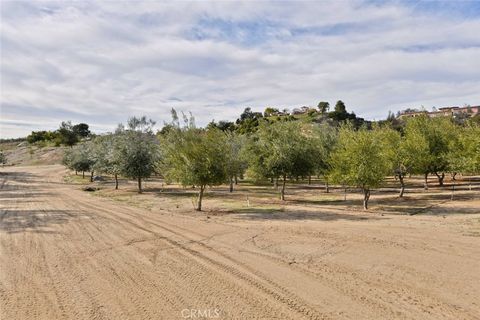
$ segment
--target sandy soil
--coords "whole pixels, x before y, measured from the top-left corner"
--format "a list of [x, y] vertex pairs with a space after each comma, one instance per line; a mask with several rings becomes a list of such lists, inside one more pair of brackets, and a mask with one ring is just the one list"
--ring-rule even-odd
[[441, 215], [418, 214], [413, 216], [393, 214], [365, 213], [311, 206], [302, 216], [283, 212], [267, 216], [253, 212], [213, 216], [176, 214], [168, 208], [143, 209], [92, 195], [64, 182], [65, 170], [61, 166], [13, 167], [1, 169], [0, 188], [0, 319], [199, 319], [305, 319], [480, 319], [480, 202], [461, 203], [469, 214], [455, 214], [455, 203], [444, 204]]
[[7, 159], [7, 165], [42, 165], [61, 164], [62, 162], [64, 151], [66, 147], [55, 147], [51, 145], [49, 146], [41, 147], [37, 145], [31, 145], [24, 141], [22, 142], [6, 142], [0, 143], [0, 148], [4, 153]]

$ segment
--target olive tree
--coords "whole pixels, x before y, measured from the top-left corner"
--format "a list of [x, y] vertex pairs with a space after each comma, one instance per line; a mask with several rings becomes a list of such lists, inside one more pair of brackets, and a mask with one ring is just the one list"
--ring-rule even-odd
[[409, 172], [408, 160], [407, 151], [405, 147], [405, 140], [398, 131], [394, 130], [390, 127], [383, 127], [381, 128], [376, 128], [385, 141], [384, 151], [388, 157], [390, 165], [392, 165], [391, 170], [395, 177], [399, 181], [400, 187], [399, 198], [403, 197], [405, 190], [405, 179]]
[[91, 146], [90, 144], [82, 143], [84, 144], [77, 145], [69, 149], [65, 150], [63, 160], [63, 164], [67, 166], [70, 170], [75, 170], [75, 172], [82, 172], [82, 177], [85, 178], [85, 172], [91, 171], [93, 177], [93, 167], [95, 163], [95, 159], [92, 157]]
[[378, 187], [385, 178], [390, 173], [391, 165], [389, 155], [386, 151], [388, 147], [383, 135], [379, 130], [368, 130], [364, 127], [356, 131], [350, 124], [342, 126], [339, 131], [339, 135], [337, 144], [331, 158], [332, 169], [331, 174], [333, 181], [355, 187], [361, 188], [363, 193], [363, 208], [367, 210], [372, 188]]
[[237, 183], [238, 177], [242, 177], [246, 169], [247, 164], [242, 155], [242, 149], [245, 144], [246, 137], [235, 132], [225, 132], [225, 155], [224, 153], [226, 159], [225, 164], [225, 168], [228, 181], [229, 185], [229, 191], [233, 192], [234, 183]]
[[156, 167], [160, 157], [158, 141], [153, 133], [153, 128], [155, 122], [145, 117], [139, 118], [135, 117], [128, 119], [128, 128], [117, 130], [119, 135], [117, 139], [114, 157], [114, 161], [118, 161], [118, 170], [123, 176], [137, 180], [138, 186], [138, 192], [142, 194], [142, 179], [148, 178], [156, 171]]
[[104, 173], [106, 174], [113, 175], [115, 180], [115, 189], [118, 189], [118, 175], [121, 174], [121, 161], [122, 157], [121, 150], [120, 146], [122, 141], [119, 133], [115, 134], [108, 134], [103, 136], [99, 136], [95, 138], [94, 143], [94, 151], [96, 159], [94, 166], [94, 170], [100, 173]]
[[257, 132], [247, 146], [247, 158], [249, 162], [249, 168], [253, 175], [257, 177], [278, 179], [282, 177], [282, 185], [280, 195], [280, 200], [285, 200], [285, 191], [287, 178], [306, 176], [311, 175], [315, 169], [316, 155], [316, 150], [311, 126], [297, 122], [276, 122], [272, 124], [261, 124]]
[[460, 172], [468, 174], [476, 174], [480, 173], [480, 126], [472, 123], [464, 127], [458, 127], [456, 137], [458, 138], [451, 141], [450, 153], [448, 157], [449, 165], [453, 173], [454, 172]]
[[449, 163], [448, 159], [452, 140], [455, 139], [455, 126], [450, 118], [440, 117], [442, 118], [430, 118], [426, 115], [422, 115], [408, 120], [405, 129], [405, 140], [404, 144], [408, 165], [414, 173], [423, 174], [425, 179], [424, 188], [428, 190], [428, 175], [432, 173], [437, 176], [440, 186], [443, 186], [443, 181], [446, 173], [449, 169]]
[[167, 181], [176, 181], [180, 183], [184, 186], [195, 186], [199, 187], [198, 197], [196, 201], [195, 210], [202, 211], [202, 202], [206, 186], [219, 185], [224, 183], [227, 179], [226, 168], [226, 164], [228, 160], [225, 154], [227, 150], [226, 137], [224, 133], [214, 127], [208, 130], [195, 127], [193, 116], [188, 119], [184, 116], [184, 123], [181, 127], [176, 111], [172, 110], [173, 121], [170, 129], [166, 134], [161, 136], [162, 156], [161, 165], [162, 163], [163, 173]]
[[315, 173], [319, 176], [323, 176], [325, 183], [325, 189], [328, 194], [329, 191], [329, 174], [331, 170], [331, 165], [330, 161], [331, 154], [335, 146], [338, 132], [337, 132], [336, 128], [325, 123], [320, 125], [313, 127], [313, 149], [315, 157]]

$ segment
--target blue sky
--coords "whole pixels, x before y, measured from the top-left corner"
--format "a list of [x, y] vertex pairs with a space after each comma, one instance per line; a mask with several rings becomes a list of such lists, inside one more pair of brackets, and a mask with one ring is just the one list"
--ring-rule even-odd
[[332, 103], [341, 98], [350, 110], [361, 116], [371, 119], [384, 119], [389, 110], [396, 111], [408, 107], [434, 107], [480, 103], [480, 1], [276, 1], [222, 2], [91, 1], [65, 1], [55, 2], [33, 1], [1, 1], [1, 103], [0, 134], [2, 138], [24, 136], [32, 130], [55, 129], [61, 121], [88, 122], [97, 133], [110, 130], [131, 116], [144, 114], [162, 123], [170, 120], [170, 108], [192, 112], [201, 126], [212, 120], [235, 120], [246, 106], [261, 111], [267, 106], [286, 108], [317, 104], [321, 100]]

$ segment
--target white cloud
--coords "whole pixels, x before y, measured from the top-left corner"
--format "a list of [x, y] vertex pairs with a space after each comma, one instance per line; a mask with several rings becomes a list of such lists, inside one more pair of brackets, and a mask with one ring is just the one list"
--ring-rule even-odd
[[373, 4], [359, 1], [311, 2], [182, 2], [114, 2], [2, 2], [1, 57], [1, 107], [0, 136], [5, 137], [26, 135], [29, 131], [55, 127], [63, 120], [84, 121], [106, 131], [133, 115], [146, 114], [160, 122], [169, 120], [170, 107], [193, 112], [201, 125], [214, 118], [234, 120], [247, 105], [260, 110], [267, 106], [289, 107], [343, 99], [350, 110], [368, 118], [383, 118], [389, 110], [395, 111], [406, 106], [432, 106], [480, 103], [480, 18], [464, 17], [461, 6], [456, 12], [432, 9], [419, 10], [400, 3]]

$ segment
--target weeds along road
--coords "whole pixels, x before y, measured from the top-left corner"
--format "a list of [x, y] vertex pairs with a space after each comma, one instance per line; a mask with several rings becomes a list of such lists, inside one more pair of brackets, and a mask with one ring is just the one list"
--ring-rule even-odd
[[[2, 168], [0, 201], [0, 319], [193, 319], [197, 318], [236, 319], [478, 319], [480, 313], [479, 238], [458, 235], [442, 224], [432, 222], [434, 230], [424, 226], [425, 236], [417, 228], [402, 220], [395, 225], [393, 221], [374, 220], [368, 224], [362, 221], [316, 221], [308, 228], [303, 221], [290, 221], [279, 224], [267, 221], [218, 220], [192, 216], [181, 216], [162, 211], [149, 211], [125, 206], [119, 203], [95, 197], [63, 182], [64, 169], [60, 166]], [[427, 232], [446, 232], [442, 237], [429, 237]], [[320, 257], [308, 254], [313, 248], [322, 253]]]

